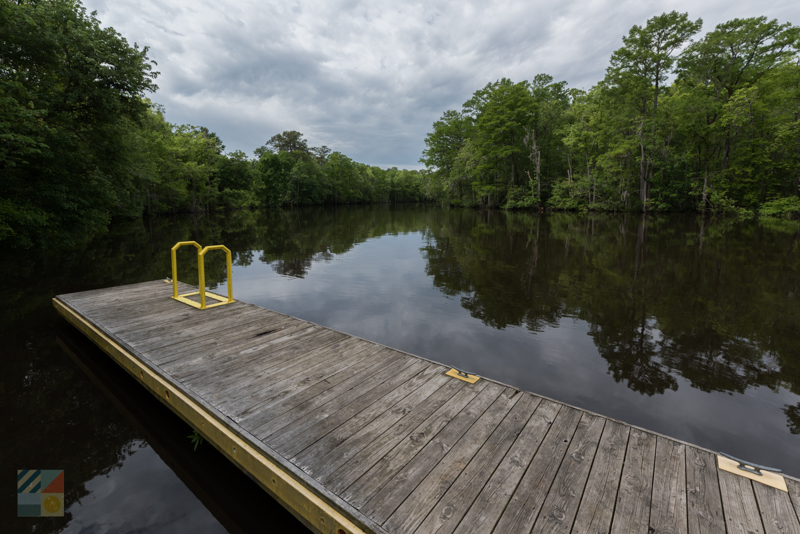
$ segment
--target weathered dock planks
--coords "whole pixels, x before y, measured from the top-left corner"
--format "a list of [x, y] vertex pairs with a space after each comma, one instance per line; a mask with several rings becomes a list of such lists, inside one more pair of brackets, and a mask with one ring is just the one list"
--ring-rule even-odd
[[483, 378], [474, 384], [443, 375], [450, 367], [301, 320], [240, 302], [201, 311], [171, 299], [171, 285], [156, 281], [58, 296], [53, 303], [61, 314], [99, 345], [158, 398], [189, 423], [308, 526], [317, 532], [466, 533], [635, 533], [706, 534], [747, 532], [800, 534], [800, 481], [786, 477], [789, 493], [719, 470], [712, 452]]

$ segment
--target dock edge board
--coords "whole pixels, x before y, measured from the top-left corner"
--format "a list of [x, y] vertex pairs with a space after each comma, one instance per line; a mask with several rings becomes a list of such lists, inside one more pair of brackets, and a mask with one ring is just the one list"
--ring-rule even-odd
[[366, 534], [370, 532], [385, 532], [382, 528], [369, 529], [366, 525], [360, 526], [303, 483], [293, 474], [280, 467], [249, 442], [230, 430], [200, 405], [93, 325], [67, 304], [57, 298], [52, 298], [53, 304], [59, 314], [91, 340], [156, 397], [191, 426], [235, 465], [253, 479], [267, 492], [311, 530], [324, 534]]

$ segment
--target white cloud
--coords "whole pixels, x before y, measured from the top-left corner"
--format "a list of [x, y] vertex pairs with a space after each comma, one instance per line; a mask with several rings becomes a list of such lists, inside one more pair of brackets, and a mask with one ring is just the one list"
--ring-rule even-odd
[[602, 0], [487, 2], [463, 1], [406, 2], [343, 0], [269, 3], [243, 0], [237, 2], [125, 0], [88, 0], [87, 10], [96, 10], [103, 25], [112, 26], [131, 42], [150, 47], [150, 57], [158, 62], [160, 89], [153, 99], [165, 106], [170, 122], [203, 125], [219, 134], [229, 150], [240, 149], [250, 154], [274, 134], [291, 128], [303, 132], [312, 146], [326, 145], [364, 163], [417, 169], [425, 134], [446, 109], [457, 109], [476, 90], [504, 76], [520, 82], [543, 72], [587, 90], [603, 76], [609, 57], [631, 27], [665, 11], [678, 10], [705, 21], [704, 31], [734, 17], [765, 16], [791, 22], [798, 12], [793, 1], [785, 0], [755, 6], [753, 2], [681, 1], [677, 3]]

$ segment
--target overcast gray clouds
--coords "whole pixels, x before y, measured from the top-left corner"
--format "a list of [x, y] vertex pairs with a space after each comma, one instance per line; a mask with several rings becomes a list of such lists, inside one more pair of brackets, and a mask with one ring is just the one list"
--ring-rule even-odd
[[603, 76], [609, 58], [631, 26], [663, 12], [677, 10], [704, 20], [704, 32], [729, 19], [763, 15], [798, 24], [797, 0], [779, 0], [761, 4], [751, 1], [698, 0], [681, 2], [604, 0], [502, 2], [438, 1], [419, 3], [379, 0], [368, 2], [349, 0], [284, 2], [177, 0], [159, 3], [151, 0], [85, 0], [87, 11], [96, 10], [104, 26], [112, 26], [132, 43], [150, 47], [150, 57], [158, 62], [160, 90], [151, 98], [165, 106], [169, 122], [205, 126], [219, 134], [228, 150], [240, 149], [252, 156], [252, 151], [276, 133], [293, 129], [301, 131], [312, 146], [327, 145], [363, 163], [418, 169], [425, 134], [446, 109], [459, 109], [474, 91], [504, 76], [516, 81], [529, 80], [538, 73], [546, 73], [575, 87], [589, 88]]

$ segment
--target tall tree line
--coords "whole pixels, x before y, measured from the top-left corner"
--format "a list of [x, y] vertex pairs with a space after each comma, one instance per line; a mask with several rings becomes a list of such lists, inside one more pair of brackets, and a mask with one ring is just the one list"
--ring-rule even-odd
[[543, 73], [518, 84], [504, 78], [475, 92], [460, 110], [446, 111], [427, 136], [421, 161], [430, 171], [431, 191], [437, 199], [454, 205], [517, 208], [527, 207], [581, 210], [682, 211], [690, 210], [773, 215], [800, 213], [800, 28], [763, 17], [729, 20], [697, 39], [703, 21], [690, 19], [687, 13], [670, 12], [652, 18], [642, 27], [635, 25], [623, 39], [623, 46], [612, 54], [605, 78], [588, 91], [573, 89]]
[[52, 246], [72, 245], [105, 231], [112, 218], [250, 207], [334, 203], [405, 202], [425, 199], [425, 173], [366, 166], [326, 147], [309, 148], [301, 133], [292, 130], [272, 137], [251, 159], [241, 151], [226, 152], [221, 139], [205, 127], [171, 124], [164, 119], [164, 109], [148, 100], [145, 95], [157, 91], [155, 63], [148, 58], [148, 49], [130, 44], [112, 28], [103, 28], [95, 13], [88, 14], [78, 0], [7, 0], [0, 2], [0, 243], [26, 247], [41, 244]]

